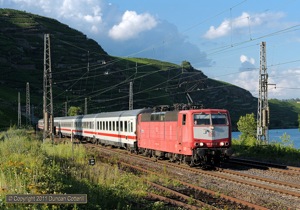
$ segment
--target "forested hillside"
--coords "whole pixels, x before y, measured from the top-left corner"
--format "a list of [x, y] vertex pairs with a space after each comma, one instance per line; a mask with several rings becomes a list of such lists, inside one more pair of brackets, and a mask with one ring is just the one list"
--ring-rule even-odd
[[[29, 82], [31, 112], [36, 120], [42, 117], [44, 56], [44, 34], [50, 34], [54, 116], [64, 116], [66, 107], [77, 106], [84, 108], [86, 101], [88, 113], [128, 109], [129, 82], [133, 82], [133, 90], [134, 108], [151, 107], [158, 105], [170, 105], [178, 103], [186, 103], [192, 99], [194, 103], [200, 104], [205, 108], [224, 108], [230, 110], [234, 125], [241, 115], [257, 112], [257, 100], [247, 91], [234, 85], [210, 79], [199, 70], [192, 67], [188, 61], [183, 61], [181, 66], [175, 64], [148, 59], [136, 58], [121, 58], [108, 55], [100, 45], [82, 33], [67, 26], [55, 20], [24, 12], [8, 9], [0, 9], [0, 70], [1, 74], [0, 81], [0, 129], [17, 124], [18, 112], [18, 91], [21, 95], [22, 119], [22, 125], [26, 122], [25, 118], [26, 106], [26, 83]], [[271, 103], [271, 124], [277, 127], [284, 126], [288, 127], [297, 126], [297, 115], [300, 111], [280, 103]], [[278, 116], [279, 112], [284, 114], [284, 122], [282, 115]]]

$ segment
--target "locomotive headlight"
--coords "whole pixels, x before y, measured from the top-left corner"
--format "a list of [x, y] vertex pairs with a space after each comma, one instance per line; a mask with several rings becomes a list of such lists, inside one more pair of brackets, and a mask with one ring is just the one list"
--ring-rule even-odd
[[203, 147], [201, 146], [204, 146], [204, 143], [200, 142], [199, 145], [199, 146]]
[[220, 142], [220, 146], [224, 146], [224, 142]]

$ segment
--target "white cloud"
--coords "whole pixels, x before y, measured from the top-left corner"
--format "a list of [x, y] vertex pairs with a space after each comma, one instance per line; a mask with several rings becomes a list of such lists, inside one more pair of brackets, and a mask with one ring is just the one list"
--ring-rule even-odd
[[300, 86], [300, 69], [287, 69], [289, 70], [285, 70], [281, 71], [275, 70], [270, 73], [269, 74], [269, 84], [277, 84], [269, 87], [270, 97], [273, 98], [287, 99], [292, 98], [300, 98], [300, 90], [299, 92]]
[[157, 26], [152, 29], [149, 33], [141, 33], [133, 39], [129, 39], [121, 42], [117, 40], [113, 41], [110, 40], [101, 42], [106, 50], [109, 48], [112, 55], [115, 55], [125, 57], [129, 56], [132, 57], [140, 57], [156, 59], [175, 63], [180, 65], [183, 60], [187, 60], [193, 64], [198, 63], [198, 67], [210, 66], [212, 61], [208, 57], [206, 53], [202, 51], [195, 45], [189, 42], [186, 37], [181, 34], [176, 26], [164, 20], [159, 20]]
[[241, 55], [240, 58], [241, 63], [241, 67], [238, 69], [241, 71], [250, 71], [256, 69], [255, 64], [255, 59], [253, 58], [249, 58], [245, 55]]
[[[268, 98], [270, 99], [272, 98], [283, 99], [300, 98], [299, 83], [300, 85], [300, 69], [291, 69], [287, 70], [275, 70], [269, 71], [268, 84]], [[259, 89], [259, 70], [254, 70], [250, 71], [244, 71], [231, 76], [224, 79], [228, 82], [250, 91], [254, 97], [258, 97]]]
[[214, 39], [228, 35], [232, 32], [236, 31], [237, 30], [245, 28], [249, 29], [249, 27], [251, 27], [261, 25], [267, 22], [274, 22], [279, 19], [283, 17], [285, 15], [282, 13], [262, 13], [250, 15], [249, 13], [245, 12], [243, 12], [241, 16], [238, 17], [231, 20], [229, 19], [225, 19], [218, 27], [212, 26], [210, 26], [209, 30], [204, 34], [204, 38], [209, 39]]
[[121, 22], [117, 25], [114, 25], [109, 31], [109, 36], [114, 39], [117, 40], [127, 40], [135, 37], [140, 33], [144, 31], [150, 30], [156, 26], [157, 22], [154, 17], [147, 13], [143, 14], [138, 14], [134, 11], [127, 11], [123, 14]]
[[97, 0], [53, 0], [49, 1], [41, 0], [11, 0], [12, 3], [15, 3], [17, 8], [25, 10], [39, 14], [49, 16], [59, 20], [63, 19], [64, 21], [71, 22], [85, 28], [92, 32], [97, 32], [102, 22], [102, 15], [101, 8], [99, 5], [101, 1]]
[[250, 71], [245, 71], [237, 74], [239, 75], [232, 77], [232, 83], [251, 92], [253, 96], [257, 97], [258, 95], [258, 90], [259, 86], [258, 81], [259, 72], [254, 70]]
[[189, 42], [186, 36], [179, 32], [177, 27], [173, 24], [165, 20], [159, 19], [148, 13], [138, 13], [134, 11], [120, 11], [118, 5], [104, 0], [49, 0], [5, 0], [0, 6], [15, 9], [21, 10], [47, 17], [53, 18], [85, 34], [90, 38], [94, 39], [108, 53], [115, 56], [130, 56], [143, 57], [163, 60], [179, 64], [184, 60], [188, 60], [192, 63], [201, 63], [201, 66], [209, 66], [211, 61], [203, 51], [201, 51], [197, 45]]
[[255, 62], [254, 58], [248, 58], [247, 56], [243, 55], [240, 56], [240, 60], [242, 63], [247, 62], [248, 62], [254, 65], [255, 63]]

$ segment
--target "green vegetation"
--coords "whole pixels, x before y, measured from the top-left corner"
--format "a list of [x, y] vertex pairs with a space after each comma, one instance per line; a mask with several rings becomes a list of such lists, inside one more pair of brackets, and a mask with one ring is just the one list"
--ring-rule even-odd
[[281, 137], [281, 142], [269, 142], [269, 144], [265, 144], [264, 142], [258, 142], [255, 135], [256, 127], [255, 119], [254, 118], [254, 114], [248, 114], [245, 116], [241, 116], [237, 124], [240, 132], [241, 132], [240, 139], [233, 139], [232, 142], [235, 156], [240, 157], [254, 159], [276, 163], [286, 164], [291, 165], [300, 166], [300, 149], [294, 148], [294, 144], [289, 135], [285, 134]]
[[252, 145], [256, 140], [256, 125], [257, 127], [256, 121], [254, 117], [254, 113], [250, 114], [246, 114], [246, 116], [241, 116], [238, 122], [237, 123], [238, 129], [241, 133], [240, 139], [242, 145]]
[[[23, 130], [10, 129], [6, 132], [1, 133], [0, 152], [0, 161], [1, 165], [0, 174], [0, 196], [1, 200], [0, 204], [1, 208], [18, 209], [81, 209], [81, 205], [85, 209], [97, 209], [100, 207], [103, 209], [113, 209], [119, 206], [121, 210], [128, 205], [130, 206], [130, 202], [143, 187], [141, 183], [138, 179], [129, 174], [123, 174], [118, 170], [117, 166], [100, 165], [99, 167], [87, 166], [88, 155], [85, 150], [81, 145], [72, 148], [71, 144], [65, 144], [53, 145], [49, 142], [43, 143], [40, 141], [34, 140]], [[52, 205], [38, 204], [26, 204], [22, 205], [6, 204], [5, 199], [6, 194], [65, 194], [88, 194], [88, 204], [71, 205], [61, 204]], [[131, 180], [136, 180], [133, 186]]]
[[294, 148], [293, 143], [288, 135], [281, 136], [282, 142], [271, 142], [267, 145], [253, 144], [251, 137], [246, 145], [239, 140], [233, 139], [234, 156], [237, 157], [252, 159], [275, 163], [283, 164], [292, 165], [300, 167], [300, 149]]
[[182, 68], [186, 69], [191, 70], [193, 69], [192, 64], [191, 66], [190, 62], [186, 61], [182, 61], [181, 65], [182, 67]]
[[[252, 96], [250, 92], [231, 84], [209, 78], [200, 70], [195, 69], [189, 61], [183, 60], [180, 65], [152, 59], [142, 58], [122, 58], [109, 56], [96, 41], [90, 39], [84, 34], [56, 20], [12, 9], [0, 9], [0, 71], [1, 75], [0, 84], [0, 130], [4, 130], [17, 123], [18, 101], [17, 96], [19, 91], [21, 96], [22, 124], [25, 124], [26, 82], [30, 83], [30, 101], [35, 122], [42, 117], [43, 110], [43, 82], [44, 34], [51, 32], [51, 56], [53, 91], [53, 106], [54, 116], [65, 116], [64, 110], [66, 100], [69, 106], [80, 107], [84, 110], [85, 98], [88, 98], [88, 114], [93, 113], [122, 110], [128, 109], [129, 82], [133, 82], [134, 108], [153, 107], [159, 105], [172, 105], [176, 103], [187, 103], [186, 95], [187, 91], [195, 103], [201, 105], [205, 108], [224, 108], [230, 111], [234, 129], [237, 129], [236, 123], [240, 117], [248, 113], [257, 113], [257, 99]], [[300, 111], [300, 105], [295, 102], [286, 101], [270, 100], [270, 128], [283, 128], [298, 127], [298, 115]]]
[[78, 115], [82, 113], [82, 111], [80, 107], [77, 107], [71, 106], [68, 111], [68, 116], [74, 116]]
[[[48, 140], [42, 143], [40, 135], [29, 134], [27, 130], [17, 130], [12, 128], [7, 131], [0, 133], [0, 209], [71, 209], [90, 209], [88, 210], [99, 209], [164, 209], [164, 203], [160, 203], [161, 208], [157, 208], [157, 202], [146, 201], [147, 191], [155, 192], [144, 182], [144, 178], [120, 169], [118, 164], [114, 164], [101, 162], [96, 159], [96, 164], [93, 166], [88, 165], [89, 158], [98, 156], [95, 154], [91, 154], [86, 151], [82, 145], [73, 145], [67, 142], [59, 144], [53, 144]], [[87, 204], [14, 204], [6, 203], [6, 194], [33, 194], [37, 195], [48, 194], [87, 194]], [[175, 181], [172, 185], [172, 179], [159, 179], [150, 175], [147, 179], [158, 180], [169, 185], [179, 186]]]
[[271, 99], [270, 101], [269, 99], [270, 113], [270, 127], [273, 128], [297, 128], [300, 123], [298, 123], [298, 119], [297, 118], [300, 113], [300, 103], [297, 103], [297, 100], [283, 100]]
[[300, 114], [298, 114], [298, 120], [299, 130], [300, 128]]

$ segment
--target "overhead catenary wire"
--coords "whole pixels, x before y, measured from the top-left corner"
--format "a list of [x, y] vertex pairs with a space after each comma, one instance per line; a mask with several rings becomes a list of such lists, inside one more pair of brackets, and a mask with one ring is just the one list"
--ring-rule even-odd
[[[251, 39], [246, 42], [235, 43], [231, 44], [233, 43], [230, 44], [234, 46], [227, 46], [227, 49], [220, 49], [222, 50], [218, 51], [219, 50], [211, 52], [209, 55], [212, 55], [224, 52], [229, 52], [227, 51], [232, 50], [232, 48], [243, 44], [249, 42], [254, 40], [251, 40]], [[100, 74], [98, 75], [94, 75], [90, 76], [84, 75], [83, 76], [79, 78], [77, 82], [83, 79], [94, 78], [98, 76], [100, 76]], [[281, 33], [286, 33], [291, 31], [285, 31], [287, 32], [281, 31], [283, 32], [276, 31], [278, 32], [270, 33], [269, 36], [273, 36], [277, 35]], [[116, 86], [111, 87], [108, 91], [114, 88], [118, 87], [118, 85], [114, 85]], [[104, 92], [99, 91], [98, 92], [94, 94], [101, 94], [100, 95]], [[267, 35], [265, 36], [261, 36], [260, 39], [261, 39], [267, 36]], [[72, 87], [77, 83], [73, 84], [69, 87]], [[96, 67], [102, 68], [100, 66], [100, 65]], [[222, 75], [218, 76], [216, 77], [222, 77]], [[121, 71], [126, 71], [126, 69], [125, 69]], [[118, 84], [121, 85], [123, 85], [123, 83]], [[242, 1], [241, 3], [245, 2], [246, 1]], [[147, 88], [150, 90], [151, 90], [151, 88]], [[260, 38], [256, 38], [256, 40], [258, 39]], [[118, 62], [117, 60], [114, 62]], [[72, 80], [75, 81], [76, 83], [76, 80]], [[56, 83], [59, 84], [59, 83], [60, 82]], [[298, 30], [300, 29], [295, 29]], [[236, 72], [239, 73], [241, 72]], [[98, 95], [94, 95], [96, 96]]]

